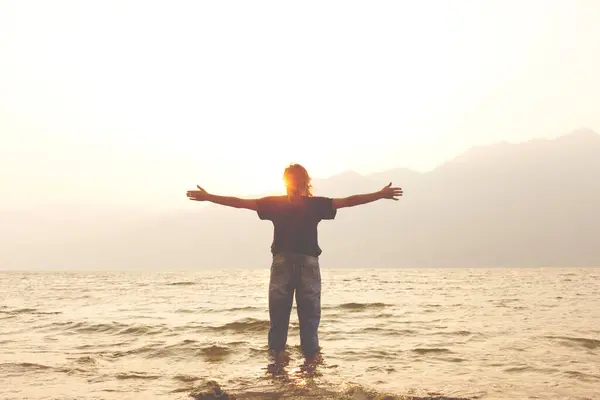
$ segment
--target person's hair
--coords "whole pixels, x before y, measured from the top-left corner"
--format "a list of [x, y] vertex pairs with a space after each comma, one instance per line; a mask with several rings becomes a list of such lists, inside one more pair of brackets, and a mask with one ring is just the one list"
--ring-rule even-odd
[[312, 190], [311, 179], [306, 169], [302, 165], [293, 163], [284, 169], [283, 179], [284, 179], [288, 195], [303, 195], [309, 197], [313, 197]]

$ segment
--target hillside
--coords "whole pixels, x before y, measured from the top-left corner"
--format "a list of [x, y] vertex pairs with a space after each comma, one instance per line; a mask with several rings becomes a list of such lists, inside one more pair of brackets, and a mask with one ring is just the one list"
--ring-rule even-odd
[[[399, 169], [365, 176], [350, 172], [313, 182], [317, 195], [338, 196], [377, 190], [390, 181], [404, 188], [405, 196], [400, 202], [382, 201], [358, 208], [340, 210], [335, 221], [325, 221], [319, 226], [323, 265], [329, 267], [465, 267], [600, 266], [600, 134], [583, 130], [552, 140], [536, 140], [519, 144], [500, 144], [473, 149], [425, 174]], [[101, 221], [89, 215], [70, 222], [46, 220], [32, 225], [27, 214], [6, 216], [5, 221], [13, 221], [0, 229], [4, 249], [0, 254], [0, 268], [254, 268], [268, 266], [272, 228], [269, 222], [260, 221], [253, 212], [190, 203], [189, 211], [156, 216], [125, 218], [119, 213], [103, 215]]]

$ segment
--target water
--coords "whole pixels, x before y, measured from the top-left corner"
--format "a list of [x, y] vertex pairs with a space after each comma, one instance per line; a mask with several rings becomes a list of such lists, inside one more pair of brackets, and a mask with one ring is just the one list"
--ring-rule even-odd
[[268, 325], [267, 300], [268, 269], [256, 270], [160, 272], [0, 272], [0, 399], [191, 399], [190, 394], [200, 398], [217, 383], [226, 393], [239, 399], [311, 398], [332, 399], [384, 399], [386, 393], [408, 399], [600, 399], [600, 269], [449, 269], [347, 270], [323, 268], [323, 312], [320, 336], [323, 353], [321, 362], [305, 363], [299, 351], [297, 316], [292, 316], [287, 365], [271, 361], [265, 344]]

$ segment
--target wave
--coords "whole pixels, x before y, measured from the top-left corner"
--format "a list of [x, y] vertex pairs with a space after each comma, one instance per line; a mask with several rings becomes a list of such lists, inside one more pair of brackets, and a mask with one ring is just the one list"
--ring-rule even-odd
[[48, 328], [54, 330], [61, 330], [66, 332], [87, 334], [94, 333], [99, 333], [121, 335], [140, 336], [155, 335], [163, 333], [169, 330], [169, 328], [163, 325], [148, 325], [144, 324], [132, 325], [118, 322], [104, 323], [75, 322], [70, 321], [68, 322], [56, 322], [49, 325], [45, 325], [44, 328]]
[[223, 310], [225, 311], [250, 311], [263, 310], [264, 308], [252, 306], [245, 306], [241, 307], [236, 307]]
[[546, 338], [555, 340], [559, 340], [563, 342], [567, 346], [580, 346], [589, 349], [595, 349], [600, 348], [600, 340], [596, 339], [584, 338], [579, 337], [557, 336], [545, 336]]
[[478, 336], [483, 334], [479, 333], [473, 332], [466, 330], [457, 330], [459, 331], [455, 331], [439, 332], [427, 333], [427, 335], [438, 336], [436, 335], [445, 336], [459, 336], [463, 337], [464, 336], [468, 336], [476, 335]]
[[70, 375], [74, 373], [90, 373], [86, 370], [81, 368], [55, 367], [42, 364], [23, 362], [21, 363], [4, 363], [0, 364], [0, 371], [4, 371], [7, 376], [21, 376], [34, 373], [66, 373]]
[[394, 367], [388, 366], [373, 366], [366, 368], [367, 373], [368, 372], [380, 372], [391, 373], [396, 372], [396, 369]]
[[78, 358], [74, 361], [77, 363], [87, 365], [96, 365], [97, 363], [97, 362], [93, 357], [87, 356], [83, 356]]
[[339, 305], [333, 306], [323, 307], [326, 309], [337, 309], [355, 311], [363, 311], [369, 309], [381, 309], [386, 307], [390, 307], [392, 305], [379, 302], [373, 303], [360, 303], [352, 302], [350, 303], [344, 303]]
[[[395, 399], [416, 400], [470, 400], [462, 397], [448, 397], [438, 393], [430, 393], [420, 396], [413, 393], [409, 395], [400, 395], [386, 392], [356, 384], [335, 384], [325, 382], [321, 385], [302, 388], [297, 387], [292, 378], [289, 385], [283, 380], [275, 387], [263, 384], [247, 386], [248, 380], [243, 380], [242, 389], [238, 386], [236, 390], [229, 390], [220, 386], [217, 382], [191, 375], [178, 374], [171, 377], [173, 381], [180, 382], [183, 386], [170, 391], [170, 393], [188, 393], [191, 398], [206, 400], [221, 400], [225, 399], [254, 400], [276, 398], [331, 400]], [[41, 364], [31, 363], [4, 363], [0, 365], [0, 370], [8, 369], [18, 374], [41, 372], [59, 372], [67, 374], [80, 373], [90, 373], [80, 368], [59, 368]], [[99, 376], [94, 380], [98, 382], [105, 382], [111, 379], [115, 379], [119, 381], [150, 381], [162, 379], [162, 375], [139, 371], [123, 371], [112, 374]], [[596, 376], [583, 374], [575, 371], [570, 371], [566, 373], [575, 379], [598, 380]], [[302, 369], [294, 373], [298, 379], [304, 375], [308, 378], [321, 375], [312, 375], [311, 369]], [[372, 367], [371, 370], [392, 374], [397, 371], [390, 366]], [[93, 359], [84, 357], [86, 363]]]
[[378, 335], [389, 336], [413, 336], [419, 333], [418, 331], [410, 329], [399, 329], [380, 327], [375, 326], [371, 327], [360, 328], [354, 329], [348, 332], [336, 332], [334, 333], [355, 334], [374, 333]]
[[110, 358], [120, 358], [135, 355], [140, 355], [149, 354], [148, 358], [152, 358], [156, 357], [152, 354], [158, 354], [157, 357], [163, 356], [160, 353], [162, 349], [160, 344], [150, 344], [144, 346], [128, 350], [122, 351], [116, 351], [111, 353], [105, 354], [107, 353], [101, 353]]
[[116, 333], [122, 335], [130, 335], [139, 336], [156, 335], [162, 333], [169, 330], [167, 327], [163, 326], [139, 325], [135, 326], [131, 326]]
[[192, 382], [194, 382], [200, 380], [201, 378], [189, 375], [181, 374], [177, 375], [176, 374], [173, 378], [174, 380], [187, 383]]
[[10, 310], [6, 310], [7, 307], [4, 307], [4, 309], [0, 310], [0, 314], [17, 315], [25, 314], [36, 315], [58, 315], [63, 313], [56, 311], [41, 311], [37, 309], [31, 308], [25, 308]]
[[178, 309], [174, 312], [177, 313], [194, 313], [198, 312], [196, 310], [186, 309]]
[[270, 322], [267, 320], [263, 320], [252, 318], [247, 318], [222, 325], [218, 326], [212, 326], [207, 328], [214, 331], [232, 331], [240, 333], [241, 332], [263, 332], [269, 330]]
[[550, 374], [558, 372], [558, 370], [553, 368], [537, 368], [525, 365], [521, 366], [510, 367], [505, 369], [504, 368], [504, 372], [510, 373], [531, 372], [535, 372], [547, 374]]
[[75, 346], [74, 348], [78, 350], [102, 349], [105, 348], [117, 347], [127, 345], [132, 343], [135, 339], [131, 339], [133, 340], [129, 340], [120, 342], [116, 342], [108, 344], [86, 344]]
[[394, 352], [396, 351], [376, 350], [363, 351], [353, 350], [344, 350], [339, 352], [339, 354], [350, 359], [376, 359], [381, 360], [385, 359], [392, 360], [396, 359], [400, 355], [400, 351]]
[[24, 362], [20, 363], [0, 363], [0, 369], [8, 369], [17, 370], [25, 372], [45, 370], [54, 368], [53, 367], [41, 364], [33, 363]]
[[421, 355], [434, 354], [444, 354], [453, 353], [449, 350], [444, 348], [416, 348], [411, 351]]
[[[288, 386], [284, 385], [273, 388], [258, 388], [247, 391], [240, 390], [231, 392], [214, 381], [206, 381], [198, 384], [190, 390], [186, 388], [178, 389], [172, 393], [190, 392], [189, 396], [197, 400], [218, 400], [222, 399], [229, 400], [235, 399], [240, 400], [260, 400], [285, 398], [297, 400], [311, 399], [318, 400], [412, 400], [471, 400], [463, 397], [449, 397], [440, 393], [432, 392], [421, 395], [401, 395], [377, 390], [358, 384], [352, 384], [341, 386], [331, 384], [327, 385], [313, 386], [309, 388], [299, 388], [292, 384]], [[385, 372], [394, 373], [393, 368]]]
[[[385, 319], [395, 317], [396, 315], [388, 313], [382, 313], [372, 316], [372, 318], [378, 318]], [[338, 322], [340, 321], [335, 321]]]
[[232, 354], [232, 351], [228, 347], [216, 345], [212, 345], [200, 348], [198, 352], [203, 356], [206, 361], [222, 361]]
[[564, 374], [569, 377], [584, 381], [596, 381], [594, 382], [600, 381], [600, 375], [596, 375], [588, 374], [577, 371], [568, 371], [564, 372]]
[[222, 344], [213, 343], [207, 344], [201, 344], [194, 340], [187, 339], [178, 343], [170, 345], [163, 345], [160, 343], [151, 344], [123, 351], [114, 352], [107, 355], [110, 358], [120, 358], [130, 356], [140, 356], [151, 359], [157, 358], [186, 359], [197, 359], [199, 356], [208, 362], [217, 362], [225, 360], [234, 353], [235, 348], [247, 346], [247, 342], [233, 342]]
[[174, 312], [179, 313], [195, 313], [200, 311], [204, 313], [219, 313], [228, 312], [251, 311], [266, 311], [265, 307], [247, 306], [240, 306], [242, 307], [224, 308], [204, 308], [200, 307], [195, 309], [179, 309]]
[[153, 375], [142, 372], [127, 372], [125, 373], [119, 373], [115, 375], [115, 378], [119, 380], [136, 379], [154, 380], [162, 377], [159, 375]]
[[450, 358], [445, 358], [444, 361], [455, 363], [459, 363], [466, 362], [469, 360], [463, 358], [457, 357], [452, 357]]

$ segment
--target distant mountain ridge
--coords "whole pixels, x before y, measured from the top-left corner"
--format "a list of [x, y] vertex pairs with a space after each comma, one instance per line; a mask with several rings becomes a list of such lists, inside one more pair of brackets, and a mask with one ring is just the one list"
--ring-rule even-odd
[[[503, 143], [474, 148], [429, 172], [421, 173], [405, 169], [397, 169], [364, 176], [350, 171], [325, 179], [315, 179], [314, 185], [317, 195], [342, 196], [379, 189], [390, 181], [404, 188], [406, 197], [397, 202], [383, 201], [352, 209], [340, 210], [335, 221], [323, 221], [320, 226], [320, 244], [323, 249], [322, 262], [324, 267], [511, 267], [568, 266], [577, 267], [600, 266], [600, 135], [590, 130], [580, 130], [553, 140], [540, 139], [518, 144]], [[200, 207], [190, 203], [189, 211], [127, 220], [116, 214], [103, 217], [103, 229], [95, 229], [93, 220], [70, 225], [54, 221], [32, 227], [23, 215], [13, 222], [14, 231], [3, 227], [0, 233], [4, 248], [0, 255], [0, 269], [17, 268], [266, 268], [270, 261], [271, 223], [258, 220], [254, 212], [212, 206]]]

